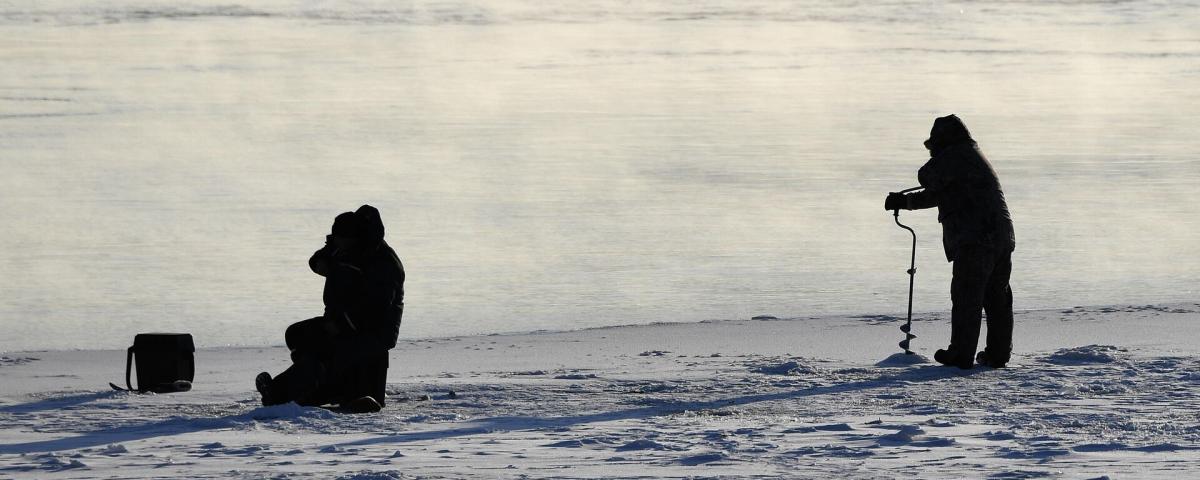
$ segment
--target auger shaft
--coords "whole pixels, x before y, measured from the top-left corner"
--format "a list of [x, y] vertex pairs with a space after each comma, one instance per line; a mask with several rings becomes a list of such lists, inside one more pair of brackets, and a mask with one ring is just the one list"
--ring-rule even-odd
[[[912, 247], [910, 259], [910, 267], [907, 271], [910, 278], [908, 294], [908, 298], [907, 319], [905, 324], [899, 328], [905, 333], [905, 339], [899, 342], [899, 346], [903, 349], [905, 354], [914, 354], [910, 349], [910, 340], [918, 338], [911, 333], [913, 295], [915, 280], [915, 260], [916, 238], [915, 231], [911, 228], [899, 222], [899, 209], [894, 209], [894, 216], [895, 223], [902, 228], [910, 232], [912, 236]], [[898, 192], [903, 194], [922, 189], [924, 187], [914, 187]]]
[[909, 348], [910, 344], [910, 340], [917, 337], [911, 333], [913, 294], [915, 279], [915, 254], [916, 240], [915, 231], [911, 228], [899, 222], [899, 210], [894, 210], [894, 216], [896, 224], [902, 228], [909, 231], [912, 236], [912, 251], [910, 261], [910, 267], [907, 271], [910, 278], [908, 294], [907, 323], [900, 328], [906, 334], [906, 338], [899, 344], [906, 354], [914, 354]]

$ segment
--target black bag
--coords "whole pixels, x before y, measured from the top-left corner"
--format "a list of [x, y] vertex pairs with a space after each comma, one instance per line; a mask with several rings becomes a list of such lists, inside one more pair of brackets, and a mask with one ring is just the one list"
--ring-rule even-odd
[[[134, 344], [127, 351], [126, 382], [127, 389], [123, 389], [110, 382], [111, 387], [117, 390], [164, 393], [190, 391], [194, 377], [194, 343], [191, 335], [184, 333], [143, 333], [135, 336]], [[131, 375], [135, 354], [137, 367], [138, 388], [134, 389], [131, 383]]]

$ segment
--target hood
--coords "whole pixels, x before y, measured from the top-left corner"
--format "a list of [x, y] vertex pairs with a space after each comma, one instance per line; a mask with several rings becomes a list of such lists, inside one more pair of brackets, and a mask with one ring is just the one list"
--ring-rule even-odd
[[930, 137], [923, 144], [930, 152], [935, 154], [946, 147], [961, 143], [974, 143], [969, 131], [963, 122], [956, 115], [952, 114], [947, 116], [936, 118], [930, 133]]
[[360, 223], [361, 233], [361, 238], [372, 243], [377, 243], [383, 241], [385, 232], [379, 211], [375, 207], [368, 205], [363, 205], [356, 210], [355, 215]]

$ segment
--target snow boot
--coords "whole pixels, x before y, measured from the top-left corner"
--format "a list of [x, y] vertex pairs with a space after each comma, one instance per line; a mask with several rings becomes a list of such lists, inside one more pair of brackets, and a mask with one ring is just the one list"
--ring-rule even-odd
[[974, 363], [969, 356], [960, 355], [951, 350], [937, 349], [934, 354], [934, 360], [943, 365], [948, 366], [955, 366], [961, 369], [967, 370], [972, 368]]
[[374, 413], [379, 411], [383, 408], [372, 396], [364, 396], [352, 401], [341, 404], [340, 409], [348, 413]]
[[271, 406], [279, 403], [273, 397], [270, 386], [272, 381], [271, 375], [267, 372], [262, 372], [256, 376], [255, 381], [256, 390], [260, 393], [263, 406]]
[[1006, 366], [1008, 359], [1008, 355], [1001, 356], [1001, 355], [990, 352], [985, 349], [977, 354], [975, 359], [977, 364], [993, 368], [1003, 368]]

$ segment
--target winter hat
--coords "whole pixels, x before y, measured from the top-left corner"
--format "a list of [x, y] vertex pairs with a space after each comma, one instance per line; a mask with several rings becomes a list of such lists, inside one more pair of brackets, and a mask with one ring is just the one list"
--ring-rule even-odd
[[333, 224], [331, 234], [338, 237], [357, 238], [362, 238], [364, 229], [360, 218], [353, 212], [345, 212], [337, 215]]
[[936, 118], [930, 133], [930, 137], [924, 142], [924, 146], [932, 152], [936, 152], [947, 146], [958, 143], [969, 142], [973, 142], [969, 131], [963, 122], [956, 115], [952, 114], [947, 116]]

